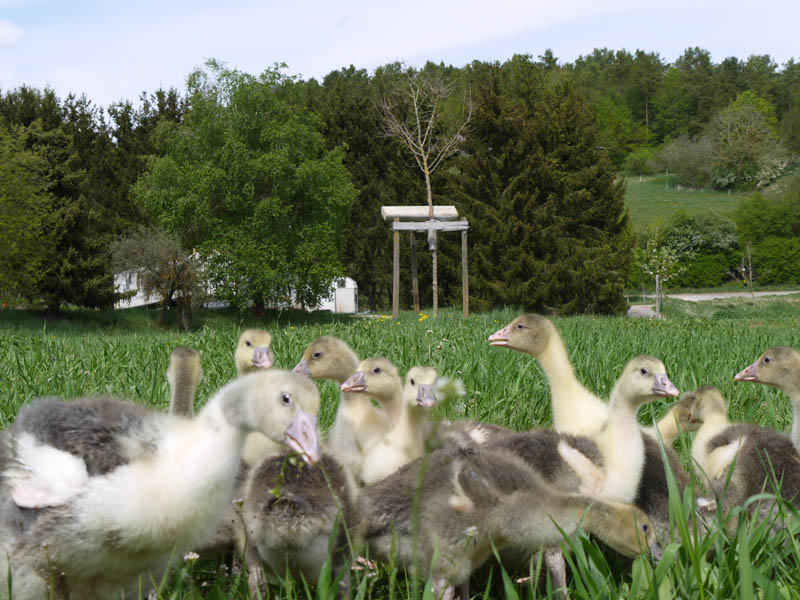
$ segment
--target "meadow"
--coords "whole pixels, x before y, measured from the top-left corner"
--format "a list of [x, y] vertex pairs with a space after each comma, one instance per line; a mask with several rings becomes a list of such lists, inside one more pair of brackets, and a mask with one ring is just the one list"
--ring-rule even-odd
[[625, 201], [635, 233], [639, 235], [645, 234], [649, 225], [659, 219], [667, 219], [677, 212], [683, 212], [693, 216], [714, 213], [729, 218], [733, 215], [741, 199], [749, 196], [751, 192], [737, 192], [717, 191], [710, 189], [695, 189], [677, 185], [675, 176], [662, 174], [645, 176], [625, 176], [626, 188]]
[[[195, 330], [185, 334], [156, 326], [156, 312], [145, 309], [112, 312], [72, 311], [63, 320], [46, 320], [35, 313], [0, 309], [0, 427], [12, 423], [21, 405], [37, 397], [112, 394], [166, 410], [169, 392], [164, 374], [170, 353], [177, 344], [199, 349], [205, 375], [196, 399], [198, 408], [235, 373], [231, 355], [239, 332], [246, 327], [261, 326], [272, 332], [276, 366], [291, 369], [307, 344], [321, 335], [335, 335], [349, 342], [360, 356], [387, 356], [403, 371], [422, 363], [463, 381], [467, 395], [453, 404], [437, 407], [435, 417], [477, 419], [523, 430], [550, 424], [549, 390], [541, 369], [531, 357], [488, 346], [487, 337], [515, 317], [519, 311], [501, 310], [462, 318], [459, 312], [444, 310], [437, 318], [403, 312], [397, 322], [385, 316], [355, 317], [279, 312], [258, 320], [229, 311], [200, 311]], [[623, 317], [570, 317], [553, 319], [563, 336], [579, 379], [600, 396], [607, 397], [619, 372], [632, 356], [646, 353], [662, 358], [670, 378], [682, 392], [706, 383], [716, 385], [728, 400], [731, 420], [756, 422], [788, 432], [792, 415], [789, 399], [775, 390], [754, 384], [734, 383], [733, 375], [756, 359], [764, 349], [780, 344], [800, 348], [800, 301], [795, 296], [709, 303], [699, 307], [668, 299], [665, 320], [632, 319]], [[703, 537], [684, 523], [693, 501], [691, 488], [683, 499], [676, 492], [670, 500], [683, 543], [669, 544], [658, 564], [644, 556], [630, 562], [586, 538], [569, 541], [568, 576], [572, 598], [718, 598], [795, 597], [800, 585], [800, 548], [787, 528], [774, 536], [766, 524], [748, 524], [742, 517], [735, 536], [715, 531]], [[159, 598], [249, 598], [245, 572], [230, 573], [224, 564], [189, 560], [178, 565], [159, 586]], [[553, 595], [548, 582], [537, 578], [541, 563], [532, 563], [533, 583], [517, 584], [514, 578], [528, 573], [509, 573], [496, 563], [488, 564], [472, 578], [472, 595], [481, 598], [539, 598]], [[427, 598], [426, 585], [391, 564], [372, 572], [353, 571], [352, 592], [356, 598]], [[329, 572], [320, 583], [271, 578], [266, 598], [333, 598]], [[320, 383], [323, 399], [320, 423], [326, 428], [334, 416], [337, 393], [333, 383]], [[666, 412], [667, 404], [659, 401], [641, 410], [640, 419], [648, 424]], [[688, 467], [689, 437], [685, 434], [675, 444]]]

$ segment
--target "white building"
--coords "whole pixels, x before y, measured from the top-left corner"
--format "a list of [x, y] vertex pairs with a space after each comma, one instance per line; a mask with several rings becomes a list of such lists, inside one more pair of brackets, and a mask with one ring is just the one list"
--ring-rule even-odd
[[[328, 310], [336, 314], [350, 314], [358, 312], [358, 286], [354, 279], [347, 277], [335, 282], [329, 296], [321, 300], [312, 310]], [[132, 297], [120, 300], [116, 303], [115, 308], [130, 308], [159, 303], [159, 298], [146, 295], [139, 288], [136, 271], [127, 271], [115, 274], [115, 288], [118, 293], [136, 291]], [[226, 307], [228, 303], [212, 301], [206, 305], [216, 308]], [[209, 293], [213, 298], [213, 288]], [[302, 308], [298, 303], [294, 308]]]

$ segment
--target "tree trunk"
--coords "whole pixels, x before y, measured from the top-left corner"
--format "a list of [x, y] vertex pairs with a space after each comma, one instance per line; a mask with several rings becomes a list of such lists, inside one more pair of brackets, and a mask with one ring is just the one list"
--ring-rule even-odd
[[263, 317], [266, 313], [265, 302], [263, 294], [256, 294], [253, 300], [253, 307], [252, 311], [255, 317]]
[[421, 310], [420, 302], [419, 289], [417, 266], [417, 260], [415, 238], [415, 232], [410, 230], [410, 243], [411, 265], [412, 289], [412, 296], [415, 314], [419, 314]]
[[[438, 262], [437, 255], [436, 230], [429, 230], [429, 246], [432, 252], [432, 281], [433, 303], [433, 316], [438, 316]], [[429, 209], [429, 218], [432, 220], [434, 216], [431, 182], [427, 162], [425, 162], [423, 171], [425, 175], [426, 190]]]
[[436, 239], [436, 231], [432, 230], [434, 248], [432, 252], [432, 279], [433, 301], [433, 316], [438, 316], [438, 261]]

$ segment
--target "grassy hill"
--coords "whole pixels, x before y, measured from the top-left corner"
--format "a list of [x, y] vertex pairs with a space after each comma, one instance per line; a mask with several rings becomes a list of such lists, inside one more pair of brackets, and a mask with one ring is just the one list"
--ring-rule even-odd
[[666, 218], [679, 211], [683, 211], [691, 215], [703, 214], [714, 212], [723, 216], [730, 216], [735, 210], [740, 200], [752, 192], [724, 192], [707, 189], [697, 189], [682, 187], [675, 184], [675, 176], [660, 174], [651, 176], [633, 176], [625, 177], [626, 187], [626, 201], [634, 231], [638, 234], [646, 232], [648, 226], [659, 218]]

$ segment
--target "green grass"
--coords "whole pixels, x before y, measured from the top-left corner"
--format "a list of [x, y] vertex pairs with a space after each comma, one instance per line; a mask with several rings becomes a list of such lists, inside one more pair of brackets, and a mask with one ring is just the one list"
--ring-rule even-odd
[[625, 203], [628, 208], [633, 229], [639, 235], [645, 233], [649, 225], [659, 219], [666, 219], [680, 211], [685, 212], [692, 216], [710, 213], [716, 213], [722, 216], [730, 217], [737, 207], [740, 200], [750, 194], [745, 192], [725, 192], [708, 189], [696, 189], [680, 188], [675, 184], [675, 176], [661, 174], [650, 176], [625, 176], [626, 188]]
[[[487, 337], [518, 314], [511, 310], [474, 315], [464, 320], [458, 312], [446, 310], [435, 320], [403, 312], [400, 319], [345, 317], [282, 312], [257, 320], [231, 312], [200, 312], [194, 332], [182, 333], [156, 326], [154, 313], [143, 310], [109, 312], [73, 311], [65, 321], [45, 321], [39, 314], [0, 309], [0, 426], [12, 423], [21, 405], [41, 395], [71, 396], [106, 393], [165, 409], [169, 393], [164, 373], [170, 351], [180, 343], [200, 350], [205, 375], [196, 400], [199, 407], [234, 374], [232, 352], [239, 330], [259, 325], [272, 331], [277, 367], [292, 368], [308, 342], [325, 333], [346, 339], [361, 357], [385, 355], [404, 372], [416, 363], [435, 366], [441, 374], [461, 377], [468, 392], [461, 402], [437, 408], [437, 416], [476, 418], [521, 430], [550, 424], [549, 390], [542, 371], [531, 357], [488, 346]], [[791, 425], [790, 401], [772, 388], [733, 382], [733, 374], [752, 362], [765, 348], [776, 345], [800, 346], [800, 303], [789, 298], [762, 301], [711, 303], [701, 310], [688, 303], [667, 300], [665, 321], [592, 316], [556, 318], [580, 380], [601, 396], [607, 396], [617, 375], [631, 356], [646, 353], [662, 358], [674, 383], [683, 391], [706, 383], [718, 386], [729, 401], [732, 420], [756, 422], [786, 431]], [[684, 524], [681, 544], [670, 545], [658, 566], [645, 557], [625, 561], [584, 537], [572, 542], [568, 571], [572, 598], [712, 598], [791, 597], [800, 586], [800, 551], [792, 536], [784, 531], [775, 536], [764, 526], [742, 522], [735, 537], [716, 532], [703, 536]], [[219, 564], [201, 561], [177, 566], [158, 592], [161, 598], [248, 598], [246, 573], [230, 574]], [[397, 567], [381, 567], [376, 575], [353, 572], [352, 596], [362, 598], [422, 598], [424, 587]], [[518, 573], [508, 573], [490, 564], [472, 577], [472, 595], [482, 598], [533, 598], [550, 595], [546, 585], [512, 583]], [[269, 598], [325, 598], [314, 583], [272, 578]], [[335, 386], [324, 383], [321, 423], [328, 427], [335, 411]], [[684, 523], [694, 502], [691, 495], [672, 498], [674, 517]], [[660, 401], [639, 413], [644, 422], [664, 413], [668, 405]], [[685, 458], [689, 440], [682, 435], [678, 444]]]

